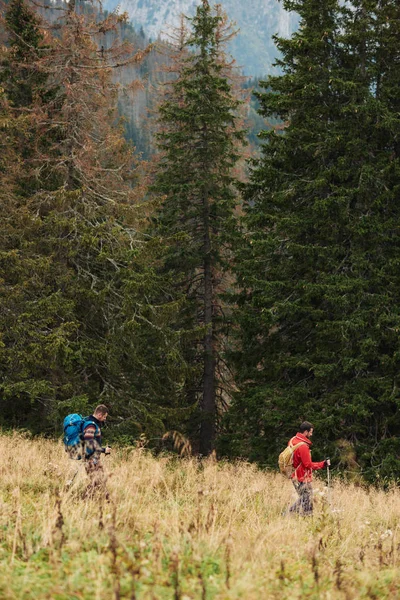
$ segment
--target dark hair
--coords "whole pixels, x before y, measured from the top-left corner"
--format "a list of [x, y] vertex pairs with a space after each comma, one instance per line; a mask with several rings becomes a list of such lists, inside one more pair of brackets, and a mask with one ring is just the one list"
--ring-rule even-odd
[[103, 404], [101, 404], [97, 406], [94, 412], [94, 414], [100, 414], [103, 416], [109, 412], [108, 407]]
[[305, 431], [309, 431], [315, 427], [310, 423], [311, 422], [305, 421], [300, 425], [299, 431], [300, 433], [304, 433]]

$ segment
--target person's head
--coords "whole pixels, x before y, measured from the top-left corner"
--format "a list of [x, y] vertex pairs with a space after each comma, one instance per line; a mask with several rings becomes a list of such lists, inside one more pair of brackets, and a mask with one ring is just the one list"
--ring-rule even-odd
[[305, 421], [300, 425], [299, 432], [302, 433], [305, 437], [309, 438], [312, 436], [314, 427], [310, 422], [306, 421]]
[[94, 416], [98, 421], [105, 422], [107, 418], [108, 414], [108, 409], [105, 405], [101, 404], [96, 407], [96, 408], [93, 414]]

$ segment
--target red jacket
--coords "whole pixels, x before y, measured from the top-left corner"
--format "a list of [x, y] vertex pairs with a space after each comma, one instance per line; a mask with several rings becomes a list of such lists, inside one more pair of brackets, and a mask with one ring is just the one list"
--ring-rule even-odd
[[310, 447], [312, 443], [310, 439], [306, 437], [301, 433], [297, 433], [296, 436], [289, 440], [288, 444], [295, 445], [301, 442], [305, 442], [294, 451], [293, 458], [293, 465], [295, 469], [291, 479], [296, 479], [300, 482], [312, 482], [312, 471], [322, 469], [325, 465], [325, 461], [317, 462], [312, 462], [311, 457]]

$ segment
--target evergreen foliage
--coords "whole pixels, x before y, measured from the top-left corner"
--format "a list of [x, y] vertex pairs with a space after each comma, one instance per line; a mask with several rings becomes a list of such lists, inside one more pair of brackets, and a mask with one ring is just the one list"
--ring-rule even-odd
[[157, 168], [154, 190], [166, 196], [155, 225], [158, 233], [169, 238], [176, 236], [165, 257], [165, 271], [173, 274], [176, 281], [176, 293], [186, 295], [188, 301], [182, 315], [184, 326], [194, 332], [200, 327], [202, 332], [185, 348], [189, 363], [198, 367], [199, 374], [195, 380], [187, 383], [188, 404], [199, 403], [200, 435], [199, 447], [202, 455], [209, 454], [214, 444], [217, 413], [217, 397], [223, 393], [219, 372], [220, 321], [224, 318], [221, 311], [221, 293], [226, 283], [227, 260], [231, 241], [230, 236], [235, 226], [234, 208], [237, 202], [232, 171], [238, 159], [238, 143], [244, 139], [238, 120], [239, 101], [234, 91], [233, 70], [224, 52], [224, 44], [232, 35], [227, 18], [218, 7], [212, 10], [207, 1], [202, 1], [187, 31], [184, 22], [178, 33], [173, 66], [176, 74], [159, 109], [160, 132], [158, 136], [161, 155]]
[[43, 48], [44, 42], [44, 36], [39, 26], [40, 22], [33, 9], [23, 0], [11, 0], [6, 13], [5, 20], [9, 36], [9, 57], [2, 61], [2, 69], [0, 80], [7, 89], [7, 97], [14, 107], [26, 107], [31, 105], [35, 96], [35, 92], [43, 81], [43, 75], [39, 74], [35, 68], [36, 63]]
[[[118, 17], [111, 15], [100, 23], [96, 14], [76, 14], [74, 2], [70, 3], [57, 36], [50, 39], [45, 52], [41, 51], [42, 36], [38, 19], [20, 0], [13, 0], [6, 16], [12, 43], [4, 52], [2, 63], [10, 72], [17, 73], [21, 65], [28, 64], [32, 74], [29, 91], [21, 78], [6, 79], [2, 95], [2, 128], [8, 132], [9, 149], [1, 164], [8, 192], [0, 206], [2, 226], [0, 247], [1, 419], [5, 425], [30, 427], [35, 432], [59, 431], [62, 415], [75, 411], [89, 413], [100, 398], [122, 418], [117, 431], [129, 439], [141, 433], [159, 436], [177, 422], [185, 364], [180, 355], [180, 333], [175, 326], [178, 305], [168, 295], [169, 280], [156, 274], [155, 268], [160, 250], [156, 242], [146, 243], [143, 233], [144, 210], [140, 206], [144, 190], [134, 179], [136, 167], [132, 149], [124, 140], [116, 112], [116, 90], [110, 75], [115, 61], [138, 61], [143, 53], [132, 54], [130, 48], [115, 47], [105, 56], [95, 42], [96, 30], [116, 27]], [[25, 42], [15, 51], [14, 38]]]
[[[0, 380], [1, 426], [27, 427], [36, 433], [56, 433], [66, 412], [88, 413], [101, 400], [119, 419], [114, 434], [129, 443], [142, 433], [159, 441], [167, 430], [189, 447], [181, 434], [190, 435], [193, 450], [207, 456], [217, 444], [222, 453], [276, 466], [277, 456], [302, 419], [314, 422], [320, 458], [329, 453], [341, 470], [352, 468], [372, 482], [399, 476], [400, 265], [400, 46], [400, 7], [396, 0], [283, 0], [286, 9], [300, 14], [300, 29], [289, 39], [277, 38], [279, 72], [263, 82], [240, 83], [224, 45], [235, 36], [225, 13], [202, 0], [193, 19], [183, 18], [167, 57], [156, 131], [121, 124], [117, 107], [125, 111], [139, 82], [133, 80], [125, 97], [120, 88], [129, 73], [143, 75], [149, 64], [159, 60], [146, 46], [143, 31], [136, 34], [118, 14], [101, 15], [90, 3], [54, 5], [60, 17], [45, 24], [27, 0], [11, 0], [2, 19], [0, 59]], [[253, 135], [249, 182], [242, 185], [244, 205], [238, 195], [240, 146], [243, 142], [240, 94], [251, 84], [258, 88], [247, 112], [254, 129], [264, 122], [260, 158]], [[147, 153], [156, 134], [159, 143], [150, 198], [146, 166], [140, 165], [126, 136], [135, 138]], [[137, 116], [141, 110], [132, 103], [128, 114]], [[140, 91], [149, 96], [151, 84]], [[115, 75], [122, 66], [126, 75]]]
[[335, 0], [285, 1], [286, 8], [300, 12], [300, 30], [289, 40], [276, 40], [283, 57], [278, 63], [284, 74], [269, 78], [260, 97], [262, 115], [275, 115], [287, 124], [283, 135], [268, 131], [261, 160], [253, 164], [252, 176], [246, 191], [245, 239], [236, 259], [238, 282], [243, 291], [238, 298], [239, 349], [235, 358], [241, 387], [230, 416], [229, 433], [225, 439], [231, 452], [274, 465], [276, 456], [303, 418], [315, 423], [319, 444], [342, 460], [344, 470], [349, 447], [356, 464], [369, 479], [399, 475], [396, 456], [399, 450], [399, 376], [400, 286], [398, 266], [400, 255], [398, 188], [399, 182], [399, 50], [396, 41], [400, 7], [393, 1], [358, 0], [343, 7]]

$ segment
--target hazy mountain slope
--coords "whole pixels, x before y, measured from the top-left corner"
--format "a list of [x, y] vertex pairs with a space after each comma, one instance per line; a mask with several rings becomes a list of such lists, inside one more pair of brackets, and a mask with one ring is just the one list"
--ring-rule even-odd
[[[277, 0], [220, 0], [220, 4], [223, 6], [231, 20], [235, 21], [240, 29], [239, 34], [232, 44], [232, 52], [239, 65], [243, 66], [244, 72], [249, 75], [264, 75], [271, 71], [271, 66], [276, 55], [276, 49], [272, 40], [272, 35], [276, 33], [283, 36], [289, 36], [296, 27], [299, 19], [296, 14], [285, 11], [281, 3]], [[136, 29], [142, 27], [147, 35], [154, 39], [160, 35], [165, 37], [169, 27], [177, 25], [181, 14], [192, 15], [199, 0], [106, 0], [105, 9], [112, 10], [118, 5], [121, 12], [127, 11]]]

